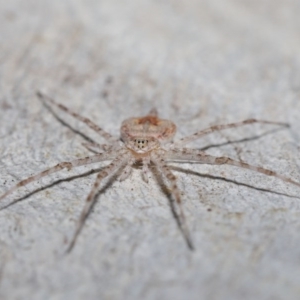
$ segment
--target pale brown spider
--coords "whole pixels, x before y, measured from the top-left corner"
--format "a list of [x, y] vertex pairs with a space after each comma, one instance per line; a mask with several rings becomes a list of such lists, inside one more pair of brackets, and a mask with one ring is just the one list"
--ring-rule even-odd
[[120, 171], [119, 180], [124, 180], [129, 177], [133, 164], [142, 163], [142, 177], [145, 182], [148, 182], [149, 168], [151, 164], [162, 174], [170, 185], [171, 196], [174, 198], [176, 206], [174, 212], [184, 236], [190, 249], [193, 249], [193, 247], [184, 216], [181, 199], [180, 192], [177, 186], [176, 178], [167, 165], [167, 162], [191, 162], [203, 164], [218, 165], [227, 164], [247, 169], [270, 176], [273, 176], [281, 180], [295, 185], [300, 187], [300, 183], [270, 170], [264, 168], [251, 165], [243, 161], [234, 160], [228, 157], [216, 157], [197, 149], [185, 148], [185, 145], [207, 134], [217, 131], [255, 123], [279, 125], [287, 127], [289, 125], [283, 123], [252, 119], [230, 124], [212, 126], [177, 141], [173, 143], [173, 138], [176, 132], [176, 125], [171, 121], [159, 118], [156, 109], [152, 109], [147, 115], [143, 117], [126, 119], [121, 126], [121, 139], [114, 137], [99, 127], [87, 118], [83, 117], [39, 92], [36, 94], [47, 106], [52, 104], [62, 110], [83, 122], [96, 132], [107, 141], [107, 144], [89, 143], [83, 143], [84, 146], [97, 154], [87, 157], [78, 159], [68, 162], [62, 162], [40, 173], [19, 182], [0, 197], [0, 200], [11, 194], [20, 187], [25, 186], [46, 176], [64, 169], [70, 169], [76, 167], [103, 161], [112, 161], [99, 172], [93, 187], [86, 200], [85, 206], [77, 223], [75, 232], [69, 244], [67, 251], [69, 252], [73, 247], [77, 237], [83, 226], [84, 222], [90, 211], [96, 199], [100, 184], [104, 178], [114, 175]]

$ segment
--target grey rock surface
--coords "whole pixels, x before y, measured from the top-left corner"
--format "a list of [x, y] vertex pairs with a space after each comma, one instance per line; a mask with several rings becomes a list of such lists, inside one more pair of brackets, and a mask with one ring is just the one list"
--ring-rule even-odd
[[[237, 121], [252, 117], [289, 123], [291, 128], [280, 130], [273, 126], [253, 125], [212, 134], [189, 146], [199, 148], [217, 144], [221, 146], [207, 148], [208, 153], [228, 156], [269, 168], [299, 181], [300, 109], [300, 1], [174, 0], [164, 1], [68, 0], [34, 1], [32, 0], [0, 1], [0, 188], [1, 194], [20, 180], [60, 162], [86, 156], [90, 153], [81, 145], [83, 139], [57, 120], [36, 98], [36, 90], [42, 90], [61, 103], [90, 118], [109, 132], [118, 135], [120, 123], [127, 117], [143, 115], [156, 106], [162, 117], [173, 120], [178, 126], [178, 138], [211, 125]], [[300, 299], [300, 189], [282, 181], [230, 166], [219, 167], [191, 164], [173, 165], [183, 199], [184, 207], [196, 250], [189, 251], [172, 215], [168, 199], [154, 178], [145, 185], [137, 168], [125, 182], [116, 182], [101, 194], [80, 235], [73, 251], [68, 255], [63, 255], [63, 249], [72, 235], [78, 217], [93, 183], [95, 175], [76, 177], [90, 170], [90, 166], [58, 173], [17, 191], [1, 203], [1, 208], [17, 199], [22, 200], [0, 212], [0, 299], [241, 299]], [[98, 136], [76, 120], [60, 114], [68, 124], [101, 142]]]

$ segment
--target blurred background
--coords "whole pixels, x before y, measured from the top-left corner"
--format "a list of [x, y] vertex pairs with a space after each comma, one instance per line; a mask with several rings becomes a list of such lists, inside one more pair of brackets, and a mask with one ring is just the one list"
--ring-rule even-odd
[[[296, 0], [206, 0], [144, 0], [72, 0], [13, 0], [0, 2], [0, 180], [1, 194], [18, 181], [60, 162], [86, 156], [89, 152], [81, 145], [82, 139], [57, 121], [36, 97], [36, 90], [42, 90], [57, 101], [86, 116], [111, 133], [118, 135], [121, 122], [128, 117], [145, 115], [153, 106], [157, 108], [161, 117], [173, 120], [178, 126], [178, 138], [214, 124], [240, 121], [252, 117], [273, 121], [288, 122], [292, 127], [283, 130], [270, 126], [253, 125], [208, 136], [190, 147], [205, 148], [210, 153], [245, 160], [251, 164], [264, 166], [299, 181], [300, 109], [300, 2]], [[299, 189], [283, 182], [233, 167], [218, 167], [184, 164], [184, 170], [175, 169], [184, 202], [184, 206], [196, 248], [193, 253], [188, 250], [171, 212], [168, 199], [154, 177], [148, 185], [142, 181], [139, 170], [134, 170], [132, 177], [124, 182], [118, 182], [101, 194], [71, 254], [62, 257], [62, 248], [71, 235], [95, 175], [59, 181], [88, 171], [89, 167], [55, 175], [16, 193], [5, 202], [19, 198], [51, 182], [60, 181], [0, 212], [0, 295], [2, 299], [262, 299], [300, 299], [300, 220]], [[71, 118], [62, 115], [65, 121], [95, 139], [99, 137]]]

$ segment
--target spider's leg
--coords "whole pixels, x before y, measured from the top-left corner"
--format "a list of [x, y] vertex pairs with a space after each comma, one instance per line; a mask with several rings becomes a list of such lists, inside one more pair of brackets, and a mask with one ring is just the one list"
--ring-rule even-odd
[[62, 162], [50, 168], [28, 178], [21, 181], [11, 188], [6, 192], [2, 195], [0, 196], [0, 200], [11, 194], [16, 190], [21, 187], [25, 186], [32, 182], [36, 181], [46, 176], [59, 171], [63, 169], [67, 169], [69, 170], [75, 167], [81, 166], [98, 162], [112, 159], [114, 156], [109, 152], [105, 152], [107, 153], [100, 153], [93, 156], [78, 159], [68, 162]]
[[112, 147], [112, 145], [104, 144], [99, 144], [95, 142], [91, 142], [89, 143], [82, 143], [83, 146], [90, 151], [97, 153], [99, 153], [99, 149], [101, 151], [107, 151], [111, 149]]
[[276, 172], [262, 167], [256, 166], [251, 165], [242, 160], [238, 161], [232, 159], [228, 157], [221, 156], [221, 157], [210, 155], [200, 150], [184, 148], [180, 150], [177, 149], [171, 150], [166, 154], [167, 160], [177, 162], [196, 162], [203, 164], [218, 165], [222, 165], [226, 164], [246, 169], [263, 174], [268, 176], [272, 176], [277, 178], [283, 181], [300, 187], [300, 183], [295, 181], [289, 177], [279, 174]]
[[65, 106], [61, 104], [55, 102], [54, 100], [38, 91], [37, 95], [43, 102], [47, 102], [52, 104], [54, 105], [68, 114], [79, 120], [83, 122], [89, 127], [95, 131], [101, 136], [109, 142], [113, 143], [117, 141], [117, 139], [107, 132], [105, 131], [89, 119], [78, 114], [74, 112]]
[[194, 250], [194, 248], [187, 225], [186, 220], [184, 213], [179, 189], [178, 189], [175, 175], [171, 172], [169, 168], [163, 158], [161, 158], [159, 154], [152, 154], [151, 159], [151, 160], [168, 180], [171, 186], [171, 193], [174, 198], [178, 208], [179, 208], [179, 213], [175, 211], [177, 217], [183, 234], [188, 246], [191, 250]]
[[80, 216], [77, 222], [76, 228], [74, 234], [68, 247], [66, 252], [70, 252], [74, 246], [77, 238], [91, 209], [96, 200], [96, 196], [99, 190], [99, 186], [104, 178], [113, 174], [125, 164], [126, 160], [128, 160], [128, 155], [124, 154], [116, 158], [98, 174], [93, 186], [87, 198], [84, 206]]
[[123, 181], [129, 177], [132, 171], [132, 166], [135, 162], [135, 161], [134, 157], [131, 157], [128, 161], [124, 169], [119, 178], [119, 181]]
[[192, 135], [182, 138], [178, 141], [173, 143], [175, 147], [179, 147], [196, 140], [203, 136], [213, 132], [227, 129], [231, 128], [235, 128], [246, 125], [255, 123], [264, 124], [277, 125], [285, 127], [289, 127], [289, 124], [285, 123], [278, 122], [274, 122], [262, 120], [252, 119], [248, 119], [243, 121], [239, 122], [220, 125], [215, 125], [197, 132]]
[[143, 164], [142, 167], [142, 177], [145, 182], [148, 183], [149, 179], [149, 175], [150, 173], [149, 168], [150, 162], [150, 158], [149, 156], [145, 156], [147, 157], [143, 158], [142, 163]]

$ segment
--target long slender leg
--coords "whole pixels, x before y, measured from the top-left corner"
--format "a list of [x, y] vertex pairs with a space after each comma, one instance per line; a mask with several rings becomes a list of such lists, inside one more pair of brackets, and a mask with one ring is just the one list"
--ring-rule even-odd
[[198, 139], [199, 138], [210, 133], [231, 128], [235, 128], [246, 125], [255, 123], [264, 124], [277, 125], [285, 127], [289, 127], [289, 124], [285, 123], [278, 122], [274, 122], [262, 120], [252, 119], [248, 119], [243, 121], [234, 123], [219, 125], [215, 125], [197, 132], [192, 135], [183, 138], [176, 142], [174, 142], [174, 147], [179, 147]]
[[112, 147], [112, 145], [104, 144], [99, 144], [95, 142], [90, 142], [92, 143], [82, 143], [83, 146], [90, 151], [94, 152], [99, 153], [99, 151], [107, 151], [111, 149]]
[[106, 152], [108, 153], [100, 153], [93, 156], [78, 159], [68, 162], [62, 162], [50, 168], [28, 178], [21, 181], [11, 188], [6, 192], [2, 195], [0, 196], [0, 200], [11, 194], [16, 190], [21, 187], [28, 185], [30, 183], [40, 179], [46, 176], [59, 171], [63, 169], [67, 169], [69, 170], [75, 167], [81, 166], [107, 160], [111, 160], [114, 156], [112, 156], [110, 152]]
[[119, 181], [123, 181], [129, 177], [132, 171], [132, 166], [135, 162], [135, 161], [134, 157], [131, 157], [128, 161], [122, 173], [119, 178]]
[[244, 161], [237, 161], [232, 159], [228, 157], [223, 156], [219, 157], [207, 154], [204, 152], [196, 149], [192, 149], [184, 148], [185, 149], [178, 150], [174, 149], [169, 151], [166, 155], [166, 159], [170, 161], [185, 162], [196, 162], [204, 164], [219, 165], [227, 164], [242, 168], [248, 169], [265, 175], [275, 177], [285, 182], [287, 182], [300, 187], [300, 183], [295, 181], [290, 178], [277, 173], [273, 171], [262, 167], [250, 165]]
[[149, 179], [149, 175], [150, 171], [149, 170], [150, 159], [147, 155], [147, 157], [143, 158], [142, 163], [143, 163], [142, 168], [142, 177], [145, 182], [148, 183]]
[[179, 209], [179, 214], [177, 211], [176, 213], [179, 219], [181, 229], [189, 248], [193, 251], [194, 247], [192, 243], [189, 231], [187, 225], [182, 205], [182, 203], [179, 189], [178, 189], [175, 175], [171, 172], [169, 168], [166, 164], [163, 158], [161, 158], [159, 154], [157, 155], [153, 154], [151, 157], [151, 160], [157, 167], [161, 172], [167, 179], [171, 185], [171, 192]]
[[128, 160], [128, 155], [124, 155], [120, 157], [119, 157], [114, 160], [98, 174], [91, 191], [86, 199], [85, 205], [77, 222], [76, 229], [67, 249], [67, 253], [71, 251], [82, 228], [87, 217], [92, 207], [96, 200], [96, 196], [99, 190], [99, 187], [101, 183], [104, 178], [113, 174], [125, 164], [126, 160]]
[[54, 100], [38, 91], [37, 96], [44, 102], [49, 102], [65, 112], [77, 119], [83, 122], [89, 127], [95, 131], [101, 136], [108, 141], [112, 143], [116, 142], [118, 139], [114, 137], [110, 134], [105, 131], [89, 119], [85, 117], [83, 117], [76, 113], [70, 110], [70, 109], [63, 105], [55, 102]]

